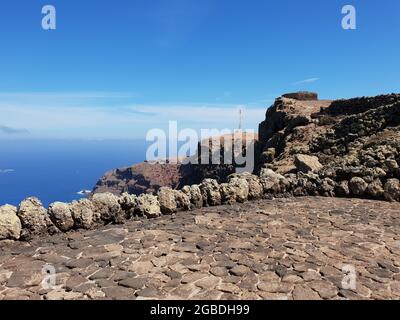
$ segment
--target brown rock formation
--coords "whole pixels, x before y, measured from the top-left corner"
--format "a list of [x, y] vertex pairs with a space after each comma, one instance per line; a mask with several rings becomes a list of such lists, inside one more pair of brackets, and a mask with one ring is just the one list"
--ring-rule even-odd
[[[125, 192], [132, 194], [139, 195], [143, 193], [155, 193], [162, 187], [168, 187], [174, 189], [180, 189], [186, 185], [200, 184], [203, 180], [208, 178], [217, 180], [218, 182], [225, 181], [229, 175], [235, 172], [235, 167], [232, 165], [225, 165], [222, 156], [223, 154], [225, 141], [230, 139], [233, 141], [233, 135], [224, 135], [215, 139], [219, 141], [221, 148], [221, 165], [207, 164], [182, 164], [151, 162], [145, 162], [134, 165], [130, 167], [116, 169], [108, 172], [98, 181], [93, 191], [94, 194], [108, 192], [119, 195]], [[257, 139], [257, 135], [245, 133], [242, 136], [243, 143]], [[211, 150], [211, 143], [214, 138], [210, 138], [209, 141], [205, 140], [199, 145], [199, 148], [209, 148], [207, 151]], [[201, 157], [195, 154], [191, 159], [198, 157], [198, 163], [201, 163]]]
[[[325, 190], [328, 194], [341, 196], [345, 195], [350, 196], [391, 199], [396, 198], [395, 192], [387, 185], [395, 185], [400, 178], [400, 95], [395, 94], [367, 97], [333, 101], [301, 101], [282, 97], [277, 99], [272, 107], [268, 109], [265, 121], [260, 124], [260, 139], [258, 145], [258, 173], [263, 168], [268, 168], [285, 175], [290, 173], [299, 175], [300, 168], [299, 157], [307, 156], [319, 161], [323, 167], [318, 170], [318, 175], [305, 175], [300, 179], [306, 179], [304, 186], [299, 186], [298, 191], [309, 189], [306, 194], [321, 193]], [[391, 191], [394, 197], [385, 195], [384, 188], [385, 184]], [[332, 192], [332, 182], [336, 191]]]

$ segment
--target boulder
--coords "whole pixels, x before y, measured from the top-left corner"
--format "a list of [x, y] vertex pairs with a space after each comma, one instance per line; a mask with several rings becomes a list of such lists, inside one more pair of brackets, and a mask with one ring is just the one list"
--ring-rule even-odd
[[322, 181], [319, 177], [319, 176], [311, 172], [306, 174], [299, 171], [294, 194], [296, 196], [306, 196], [304, 195], [318, 196], [320, 193], [321, 189]]
[[186, 194], [189, 197], [192, 207], [197, 208], [202, 208], [203, 204], [203, 199], [201, 191], [198, 185], [192, 185], [190, 186], [186, 186], [182, 188], [182, 192]]
[[265, 169], [265, 168], [261, 170], [260, 175], [260, 184], [261, 184], [263, 188], [263, 192], [266, 194], [277, 194], [285, 192], [285, 187], [287, 183], [286, 178], [282, 175], [275, 172], [271, 169]]
[[69, 205], [61, 202], [55, 202], [50, 205], [48, 211], [49, 216], [51, 220], [57, 228], [64, 232], [68, 231], [73, 228], [74, 224], [74, 222]]
[[267, 178], [279, 180], [284, 179], [286, 178], [282, 175], [277, 173], [271, 169], [263, 168], [260, 173], [260, 178]]
[[246, 202], [248, 200], [249, 196], [249, 184], [245, 179], [238, 177], [233, 177], [229, 179], [229, 184], [230, 188], [234, 191], [235, 197], [237, 202], [242, 203]]
[[332, 179], [328, 178], [323, 178], [319, 186], [319, 192], [321, 196], [330, 197], [336, 196], [335, 195], [335, 191], [334, 193], [335, 187], [335, 183]]
[[243, 174], [242, 177], [248, 182], [249, 188], [249, 196], [248, 196], [250, 200], [258, 199], [262, 197], [264, 192], [263, 187], [258, 176], [251, 174]]
[[14, 240], [18, 240], [20, 237], [22, 227], [21, 222], [17, 215], [17, 208], [13, 206], [9, 205], [5, 205], [0, 207], [0, 240], [10, 239]]
[[350, 195], [350, 193], [349, 184], [347, 180], [342, 180], [344, 181], [337, 182], [335, 186], [335, 195], [341, 197], [346, 197]]
[[298, 171], [306, 173], [311, 172], [317, 172], [323, 168], [322, 164], [319, 161], [318, 157], [301, 154], [297, 154], [294, 158], [294, 162], [296, 167]]
[[17, 213], [18, 216], [21, 221], [22, 227], [21, 238], [24, 240], [28, 240], [33, 237], [48, 234], [53, 234], [57, 232], [57, 228], [54, 226], [49, 217], [47, 211], [43, 206], [39, 199], [34, 197], [30, 197], [22, 201], [19, 206]]
[[212, 206], [216, 206], [221, 204], [221, 196], [219, 188], [219, 185], [217, 181], [213, 179], [205, 179], [200, 186], [200, 189], [202, 194], [203, 200], [205, 205]]
[[74, 221], [75, 228], [80, 229], [80, 228], [85, 229], [90, 229], [94, 223], [100, 221], [100, 217], [95, 219], [94, 211], [94, 207], [91, 201], [87, 199], [82, 199], [78, 201], [73, 201], [70, 206], [71, 215]]
[[160, 204], [157, 197], [153, 195], [147, 194], [143, 194], [137, 198], [137, 208], [136, 210], [139, 215], [144, 216], [148, 218], [155, 218], [160, 216], [161, 214]]
[[397, 179], [389, 179], [385, 184], [384, 189], [384, 193], [385, 199], [389, 200], [390, 201], [400, 201], [400, 181]]
[[263, 152], [261, 156], [262, 158], [262, 162], [265, 163], [270, 163], [275, 159], [276, 155], [276, 149], [274, 148], [268, 148], [267, 150]]
[[363, 196], [368, 186], [368, 183], [363, 179], [359, 177], [354, 177], [350, 180], [349, 184], [349, 188], [352, 194], [358, 196]]
[[175, 195], [175, 199], [177, 207], [178, 210], [187, 211], [191, 209], [191, 202], [190, 198], [187, 194], [182, 191], [178, 190], [174, 190]]
[[123, 213], [119, 201], [118, 197], [110, 193], [101, 193], [97, 194], [94, 194], [91, 200], [94, 208], [94, 212], [99, 215], [100, 218], [103, 223], [122, 223], [123, 219]]
[[234, 174], [227, 178], [229, 182], [232, 178], [236, 178], [243, 179], [247, 182], [248, 188], [248, 192], [246, 200], [247, 200], [247, 198], [251, 200], [258, 199], [262, 197], [264, 193], [263, 185], [261, 184], [260, 179], [258, 176], [248, 173], [244, 173], [240, 174]]
[[221, 200], [223, 204], [232, 204], [236, 202], [237, 194], [236, 196], [235, 188], [230, 184], [226, 183], [222, 183], [220, 186]]
[[130, 219], [131, 218], [135, 215], [135, 211], [137, 207], [137, 196], [135, 195], [130, 194], [126, 193], [123, 193], [119, 199], [118, 201], [124, 214], [126, 219]]
[[378, 179], [373, 180], [368, 186], [366, 190], [367, 195], [368, 195], [373, 198], [382, 198], [382, 197], [384, 194], [384, 190], [382, 182]]
[[172, 189], [167, 187], [163, 187], [159, 189], [158, 195], [158, 199], [160, 206], [160, 207], [162, 214], [166, 215], [170, 215], [177, 212], [177, 203], [175, 199], [175, 190]]
[[385, 160], [383, 166], [385, 172], [392, 173], [397, 173], [399, 169], [399, 166], [396, 160], [392, 159], [387, 159], [389, 160]]

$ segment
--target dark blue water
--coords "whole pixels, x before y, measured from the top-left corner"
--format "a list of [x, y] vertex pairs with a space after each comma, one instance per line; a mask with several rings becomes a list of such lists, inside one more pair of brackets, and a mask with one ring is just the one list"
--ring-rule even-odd
[[80, 190], [87, 189], [91, 190], [98, 180], [106, 171], [119, 167], [127, 166], [143, 161], [145, 157], [147, 144], [143, 141], [4, 141], [0, 140], [0, 205], [7, 204], [18, 205], [25, 197], [37, 196], [46, 206], [55, 201], [69, 202], [83, 197], [77, 194]]

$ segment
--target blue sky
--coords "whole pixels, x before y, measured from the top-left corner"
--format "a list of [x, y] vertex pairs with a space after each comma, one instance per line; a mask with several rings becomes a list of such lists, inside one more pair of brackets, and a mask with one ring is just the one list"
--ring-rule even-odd
[[[0, 138], [143, 138], [148, 130], [155, 127], [165, 128], [170, 120], [178, 120], [181, 127], [202, 128], [233, 128], [237, 126], [237, 108], [245, 108], [245, 127], [255, 129], [274, 98], [286, 92], [302, 90], [316, 90], [322, 98], [338, 98], [394, 92], [399, 92], [400, 84], [400, 2], [396, 0], [351, 0], [347, 1], [295, 0], [268, 1], [264, 0], [67, 0], [2, 0], [0, 4]], [[45, 32], [41, 27], [41, 7], [47, 4], [53, 4], [57, 10], [57, 30]], [[341, 25], [341, 8], [348, 3], [357, 8], [357, 30], [342, 30]]]

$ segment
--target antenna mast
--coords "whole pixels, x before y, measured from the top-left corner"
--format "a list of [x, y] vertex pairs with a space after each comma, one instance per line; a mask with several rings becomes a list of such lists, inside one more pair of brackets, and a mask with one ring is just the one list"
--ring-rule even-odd
[[242, 110], [243, 109], [239, 108], [239, 130], [242, 130]]

